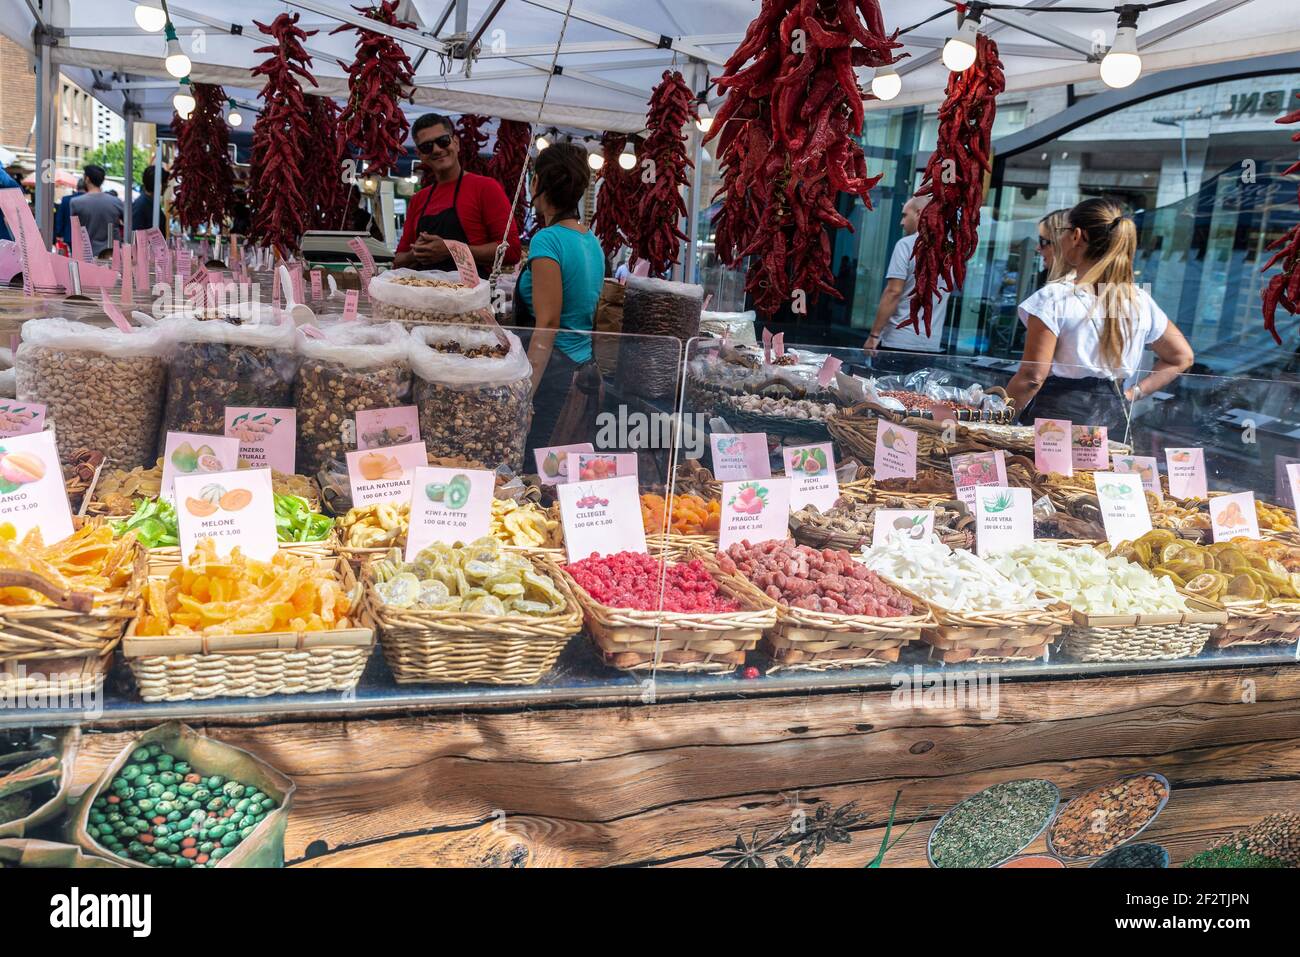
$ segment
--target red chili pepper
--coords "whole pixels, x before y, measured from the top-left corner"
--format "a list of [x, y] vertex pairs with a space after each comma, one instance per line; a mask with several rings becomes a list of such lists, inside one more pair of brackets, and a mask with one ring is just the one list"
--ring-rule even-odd
[[[500, 182], [507, 196], [513, 199], [520, 174], [526, 162], [531, 139], [531, 126], [524, 122], [504, 119], [499, 121], [493, 153], [487, 164], [486, 173]], [[515, 211], [516, 220], [521, 232], [525, 218], [524, 209], [525, 196], [521, 192]]]
[[463, 114], [457, 122], [455, 131], [460, 144], [459, 155], [461, 167], [466, 172], [486, 174], [487, 162], [481, 155], [489, 139], [488, 133], [480, 128], [491, 119], [486, 116], [474, 114]]
[[[399, 101], [412, 97], [414, 69], [399, 41], [391, 37], [345, 23], [334, 29], [331, 34], [353, 30], [357, 32], [356, 59], [347, 69], [349, 76], [349, 101], [340, 119], [347, 131], [347, 140], [356, 147], [367, 172], [383, 175], [396, 172], [398, 161], [404, 154], [404, 145], [409, 125]], [[397, 17], [398, 0], [384, 0], [379, 5], [371, 7], [353, 7], [366, 18], [396, 29], [413, 29], [415, 24]]]
[[331, 98], [311, 95], [305, 96], [307, 122], [312, 138], [305, 146], [304, 155], [312, 160], [304, 163], [304, 196], [308, 201], [310, 209], [308, 218], [313, 228], [329, 230], [344, 230], [350, 190], [358, 188], [345, 181], [343, 174], [343, 163], [348, 154], [346, 132], [339, 120], [340, 110]]
[[[647, 135], [640, 155], [653, 164], [645, 171], [640, 162], [629, 174], [631, 185], [628, 196], [639, 196], [635, 220], [627, 224], [627, 241], [632, 250], [632, 263], [645, 259], [654, 273], [666, 272], [679, 259], [680, 241], [686, 239], [678, 220], [687, 212], [680, 189], [688, 184], [686, 171], [694, 165], [686, 152], [683, 128], [698, 117], [694, 95], [678, 71], [665, 71], [660, 83], [652, 93], [647, 116]], [[648, 189], [640, 190], [639, 185], [646, 172], [653, 176]]]
[[172, 128], [176, 131], [178, 151], [171, 170], [175, 186], [175, 206], [177, 215], [183, 226], [191, 230], [211, 224], [220, 229], [233, 201], [234, 178], [229, 155], [228, 129], [225, 114], [227, 98], [222, 87], [193, 82], [190, 89], [195, 101], [194, 109], [186, 121], [174, 115]]
[[[1264, 266], [1262, 271], [1267, 271], [1280, 262], [1282, 272], [1270, 278], [1263, 292], [1262, 306], [1265, 328], [1280, 345], [1283, 340], [1276, 330], [1276, 310], [1279, 304], [1292, 315], [1300, 314], [1300, 225], [1296, 225], [1268, 245], [1268, 250], [1277, 250]], [[1279, 118], [1276, 122], [1280, 124], [1291, 124], [1300, 123], [1300, 109]], [[1282, 173], [1287, 176], [1300, 172], [1300, 162], [1296, 162]], [[1293, 142], [1300, 142], [1300, 130], [1290, 136]], [[1300, 201], [1300, 188], [1296, 194]]]

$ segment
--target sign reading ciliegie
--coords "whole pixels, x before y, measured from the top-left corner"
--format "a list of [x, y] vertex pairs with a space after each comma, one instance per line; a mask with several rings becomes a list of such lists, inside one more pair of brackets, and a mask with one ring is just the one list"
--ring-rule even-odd
[[42, 431], [34, 434], [10, 437], [0, 440], [0, 522], [12, 523], [20, 538], [33, 528], [39, 528], [44, 541], [49, 544], [62, 540], [73, 533], [73, 524], [53, 432]]

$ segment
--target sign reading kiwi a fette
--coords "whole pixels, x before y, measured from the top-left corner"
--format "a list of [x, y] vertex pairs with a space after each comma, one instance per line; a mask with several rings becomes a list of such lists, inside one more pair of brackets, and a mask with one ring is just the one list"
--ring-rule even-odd
[[227, 555], [237, 546], [250, 558], [269, 560], [275, 555], [278, 545], [275, 519], [272, 476], [270, 468], [240, 470], [203, 475], [178, 475], [174, 481], [177, 505], [178, 533], [183, 561], [187, 561], [198, 542], [204, 539], [214, 539], [218, 555]]
[[62, 540], [73, 533], [73, 524], [53, 433], [49, 431], [0, 439], [0, 523], [6, 522], [13, 525], [19, 538], [34, 528], [39, 528], [44, 541], [49, 544]]

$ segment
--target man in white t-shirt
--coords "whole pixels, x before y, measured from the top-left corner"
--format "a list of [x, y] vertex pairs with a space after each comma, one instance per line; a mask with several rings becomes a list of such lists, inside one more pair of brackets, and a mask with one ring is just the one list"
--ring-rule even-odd
[[920, 331], [899, 326], [910, 319], [910, 304], [915, 286], [915, 262], [913, 256], [920, 214], [932, 199], [928, 196], [914, 196], [905, 203], [902, 211], [901, 222], [905, 235], [894, 246], [886, 274], [886, 281], [871, 331], [863, 347], [869, 352], [879, 348], [918, 352], [940, 352], [948, 294], [940, 291], [936, 297], [930, 334], [925, 336], [923, 325]]

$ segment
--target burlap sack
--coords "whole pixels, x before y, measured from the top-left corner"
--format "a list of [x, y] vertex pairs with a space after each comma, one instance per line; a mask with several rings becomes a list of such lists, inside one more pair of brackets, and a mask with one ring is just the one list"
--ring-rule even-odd
[[[58, 740], [52, 751], [60, 757], [60, 765], [53, 779], [57, 784], [54, 794], [43, 801], [24, 817], [0, 824], [0, 838], [23, 838], [35, 828], [57, 817], [66, 810], [79, 739], [79, 728], [73, 727], [52, 732]], [[43, 787], [45, 783], [39, 783], [36, 787]], [[5, 769], [0, 769], [1, 777]]]

